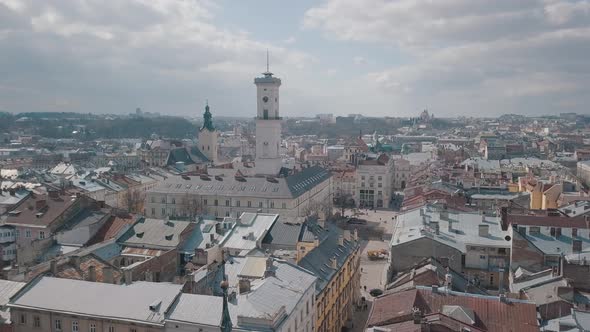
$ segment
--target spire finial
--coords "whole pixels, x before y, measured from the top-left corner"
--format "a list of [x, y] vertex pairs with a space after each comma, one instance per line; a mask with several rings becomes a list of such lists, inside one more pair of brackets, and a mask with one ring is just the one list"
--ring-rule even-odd
[[208, 99], [206, 99], [206, 106], [210, 106], [208, 104]]
[[269, 51], [267, 47], [267, 53], [266, 51], [267, 55], [266, 53], [267, 56], [266, 59], [267, 57], [266, 61], [267, 59], [266, 64], [266, 72], [269, 72]]

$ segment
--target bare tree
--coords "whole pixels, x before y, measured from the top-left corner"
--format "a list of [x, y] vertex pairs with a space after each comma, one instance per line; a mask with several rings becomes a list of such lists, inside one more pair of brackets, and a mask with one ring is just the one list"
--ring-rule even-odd
[[316, 216], [322, 218], [328, 219], [332, 214], [332, 205], [331, 200], [327, 199], [320, 201], [310, 199], [307, 205], [303, 208], [302, 213], [303, 211], [304, 216]]
[[191, 219], [191, 220], [203, 213], [203, 206], [200, 199], [198, 197], [192, 196], [186, 193], [181, 202], [181, 213]]
[[341, 210], [340, 211], [341, 216], [344, 216], [345, 214], [346, 209], [353, 209], [355, 206], [354, 199], [353, 199], [351, 194], [345, 193], [341, 191], [335, 195], [334, 198], [334, 205]]

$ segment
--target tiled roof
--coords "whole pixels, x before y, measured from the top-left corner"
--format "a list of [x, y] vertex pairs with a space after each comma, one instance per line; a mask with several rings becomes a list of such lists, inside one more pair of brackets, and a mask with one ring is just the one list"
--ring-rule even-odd
[[131, 215], [127, 216], [111, 216], [107, 221], [89, 242], [88, 245], [90, 245], [102, 242], [106, 240], [118, 238], [120, 236], [126, 231], [135, 223], [136, 219], [134, 216]]
[[442, 312], [444, 306], [453, 305], [471, 309], [475, 316], [474, 328], [490, 331], [517, 331], [521, 332], [534, 331], [539, 331], [536, 308], [535, 304], [527, 301], [508, 299], [500, 301], [498, 297], [469, 294], [457, 292], [433, 292], [430, 287], [417, 287], [417, 288], [400, 292], [387, 294], [375, 299], [368, 322], [368, 326], [378, 326], [389, 325], [396, 322], [412, 321], [412, 308], [417, 307], [426, 315]]
[[55, 198], [44, 195], [33, 195], [35, 196], [30, 196], [17, 207], [12, 210], [5, 219], [5, 224], [14, 225], [31, 225], [41, 227], [47, 227], [76, 202], [77, 198], [73, 198], [67, 195], [61, 195]]

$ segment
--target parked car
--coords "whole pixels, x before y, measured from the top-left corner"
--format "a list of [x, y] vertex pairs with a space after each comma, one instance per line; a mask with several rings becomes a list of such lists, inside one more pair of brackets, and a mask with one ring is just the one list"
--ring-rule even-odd
[[379, 296], [383, 294], [383, 290], [376, 288], [375, 289], [371, 289], [369, 293], [371, 296], [375, 297]]
[[347, 221], [347, 223], [352, 224], [367, 224], [367, 221], [363, 219], [355, 218], [349, 218]]

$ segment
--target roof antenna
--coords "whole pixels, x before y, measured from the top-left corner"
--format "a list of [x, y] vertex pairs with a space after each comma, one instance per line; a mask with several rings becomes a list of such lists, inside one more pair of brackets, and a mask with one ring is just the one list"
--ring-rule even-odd
[[267, 56], [266, 59], [267, 57], [266, 61], [267, 59], [266, 64], [266, 71], [268, 74], [269, 70], [269, 51], [267, 47], [267, 53], [266, 51], [267, 55], [266, 53]]

